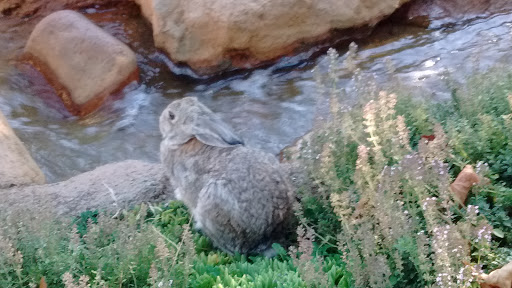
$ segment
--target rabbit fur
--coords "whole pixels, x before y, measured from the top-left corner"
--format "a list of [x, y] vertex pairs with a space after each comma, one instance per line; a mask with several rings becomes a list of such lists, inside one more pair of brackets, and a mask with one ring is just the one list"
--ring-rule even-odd
[[189, 208], [195, 222], [195, 226], [210, 238], [215, 246], [230, 254], [263, 253], [268, 256], [272, 254], [270, 246], [280, 233], [283, 226], [292, 214], [292, 206], [295, 199], [292, 187], [282, 171], [276, 158], [271, 154], [244, 146], [243, 142], [226, 123], [194, 97], [186, 97], [170, 103], [162, 113], [159, 120], [160, 130], [163, 137], [160, 148], [161, 160], [172, 184], [176, 187], [175, 196]]

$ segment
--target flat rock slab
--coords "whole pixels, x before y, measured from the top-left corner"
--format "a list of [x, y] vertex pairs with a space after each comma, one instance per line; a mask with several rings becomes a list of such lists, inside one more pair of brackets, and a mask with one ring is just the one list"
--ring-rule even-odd
[[27, 211], [34, 213], [43, 210], [51, 211], [60, 216], [76, 216], [85, 211], [92, 210], [116, 211], [121, 208], [125, 209], [143, 202], [156, 203], [174, 199], [173, 191], [164, 173], [164, 169], [161, 164], [156, 164], [133, 160], [129, 160], [98, 167], [94, 170], [81, 174], [64, 181], [51, 184], [9, 188], [11, 189], [0, 189], [0, 214], [2, 215]]
[[78, 12], [67, 10], [62, 10], [49, 15], [39, 22], [32, 32], [25, 47], [27, 58], [43, 73], [62, 99], [67, 109], [75, 115], [83, 116], [97, 109], [109, 95], [118, 91], [131, 82], [138, 79], [138, 71], [135, 54], [129, 47], [103, 30]]
[[383, 18], [391, 14], [408, 0], [318, 0], [312, 1], [282, 0], [134, 0], [141, 6], [142, 14], [151, 22], [156, 47], [165, 50], [174, 61], [188, 64], [197, 74], [208, 74], [236, 68], [246, 68], [270, 61], [295, 52], [307, 43], [315, 43], [328, 37], [330, 32], [336, 29], [342, 29], [375, 24]]
[[18, 185], [42, 184], [45, 183], [45, 176], [32, 158], [28, 151], [9, 125], [4, 115], [0, 111], [0, 189]]

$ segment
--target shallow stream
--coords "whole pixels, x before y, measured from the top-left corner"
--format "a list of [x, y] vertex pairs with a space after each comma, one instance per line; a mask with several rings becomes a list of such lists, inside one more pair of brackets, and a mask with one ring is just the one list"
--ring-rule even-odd
[[[172, 73], [169, 68], [172, 64], [152, 46], [152, 39], [149, 25], [138, 14], [130, 13], [112, 15], [112, 11], [89, 9], [84, 12], [98, 24], [130, 46], [137, 54], [141, 75], [141, 85], [127, 89], [124, 97], [106, 104], [99, 111], [82, 119], [77, 119], [66, 114], [56, 101], [51, 100], [51, 89], [21, 72], [5, 57], [0, 57], [0, 109], [5, 115], [47, 177], [48, 182], [60, 181], [107, 163], [129, 159], [158, 161], [160, 137], [157, 121], [160, 113], [171, 100], [186, 96], [195, 96], [230, 123], [242, 137], [248, 145], [260, 148], [275, 154], [312, 128], [315, 116], [316, 88], [311, 70], [317, 64], [325, 68], [327, 60], [325, 56], [297, 63], [296, 59], [287, 59], [271, 67], [246, 72], [215, 80], [196, 80]], [[431, 97], [439, 100], [449, 97], [443, 81], [447, 73], [462, 78], [474, 70], [476, 58], [481, 69], [499, 63], [512, 63], [512, 13], [467, 21], [454, 26], [432, 29], [381, 26], [370, 37], [358, 42], [359, 48], [360, 67], [363, 72], [373, 73], [378, 77], [386, 73], [385, 57], [391, 57], [398, 76], [408, 85], [422, 88]], [[23, 27], [11, 27], [0, 41], [7, 41], [11, 32], [27, 38], [30, 30]], [[347, 48], [345, 44], [337, 48], [340, 54], [345, 53]], [[351, 77], [346, 73], [346, 82]]]

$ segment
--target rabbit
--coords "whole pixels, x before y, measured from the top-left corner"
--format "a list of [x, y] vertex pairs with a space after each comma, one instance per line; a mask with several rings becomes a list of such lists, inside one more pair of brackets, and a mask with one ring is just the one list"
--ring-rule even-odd
[[175, 197], [187, 206], [194, 220], [195, 227], [212, 240], [214, 246], [232, 255], [237, 254], [262, 253], [270, 258], [276, 253], [270, 246], [277, 237], [292, 215], [292, 207], [295, 200], [294, 192], [290, 183], [280, 168], [279, 163], [274, 155], [258, 150], [246, 147], [241, 138], [234, 133], [232, 128], [194, 97], [186, 97], [170, 103], [164, 110], [159, 119], [159, 126], [163, 139], [160, 147], [161, 161], [172, 185], [176, 188]]

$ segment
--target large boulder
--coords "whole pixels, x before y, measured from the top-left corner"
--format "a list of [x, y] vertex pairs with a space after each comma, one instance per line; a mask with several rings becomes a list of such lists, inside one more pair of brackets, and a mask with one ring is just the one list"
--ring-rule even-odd
[[374, 24], [392, 13], [407, 0], [254, 0], [248, 1], [226, 0], [135, 0], [141, 7], [142, 13], [152, 24], [154, 40], [157, 47], [165, 50], [174, 61], [187, 64], [200, 75], [235, 68], [244, 68], [250, 65], [258, 65], [295, 51], [303, 46], [326, 38], [334, 30]]
[[50, 83], [54, 87], [69, 111], [76, 115], [83, 116], [97, 109], [109, 95], [118, 91], [131, 82], [138, 79], [138, 71], [135, 54], [129, 47], [97, 26], [80, 13], [68, 10], [63, 10], [50, 14], [37, 24], [29, 38], [25, 48], [27, 59], [33, 63], [45, 76]]
[[18, 185], [42, 184], [46, 181], [44, 175], [20, 140], [9, 125], [4, 115], [0, 111], [0, 189]]
[[170, 184], [165, 176], [162, 165], [133, 160], [126, 161], [104, 165], [86, 173], [80, 174], [65, 181], [44, 185], [36, 185], [24, 187], [16, 187], [8, 189], [0, 189], [0, 215], [15, 213], [22, 211], [30, 211], [34, 214], [41, 210], [46, 210], [59, 215], [75, 216], [87, 210], [94, 210], [115, 211], [119, 209], [125, 209], [143, 202], [155, 203], [173, 199], [174, 195]]

